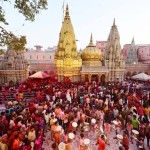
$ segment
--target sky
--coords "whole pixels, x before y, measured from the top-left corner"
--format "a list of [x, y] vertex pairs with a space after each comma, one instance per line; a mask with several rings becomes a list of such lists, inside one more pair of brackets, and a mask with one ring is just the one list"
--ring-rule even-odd
[[[93, 37], [94, 45], [98, 41], [106, 41], [108, 37], [114, 18], [115, 18], [118, 29], [120, 36], [120, 41], [122, 48], [124, 44], [130, 44], [134, 36], [136, 44], [150, 44], [150, 0], [65, 0], [65, 5], [68, 4], [70, 13], [71, 21], [73, 25], [75, 34], [77, 40], [77, 49], [84, 49], [88, 45], [90, 38], [90, 34], [93, 33]], [[26, 21], [22, 15], [17, 12], [10, 3], [5, 3], [0, 2], [0, 4], [5, 10], [6, 19], [10, 24], [4, 28], [13, 32], [17, 35], [25, 35], [27, 38], [27, 43], [26, 48], [34, 48], [35, 45], [42, 45], [44, 50], [48, 47], [52, 47], [57, 45], [59, 37], [59, 33], [62, 25], [63, 15], [63, 10], [62, 8], [64, 0], [48, 0], [48, 9], [43, 11], [36, 17], [34, 22]]]

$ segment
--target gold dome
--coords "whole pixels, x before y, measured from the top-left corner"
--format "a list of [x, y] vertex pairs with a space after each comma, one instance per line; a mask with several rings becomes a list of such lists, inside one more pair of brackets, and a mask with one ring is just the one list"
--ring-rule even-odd
[[102, 56], [102, 54], [100, 50], [101, 49], [96, 48], [96, 47], [93, 43], [92, 35], [91, 33], [91, 37], [89, 45], [84, 49], [83, 50], [81, 54], [81, 57], [83, 61], [100, 61]]

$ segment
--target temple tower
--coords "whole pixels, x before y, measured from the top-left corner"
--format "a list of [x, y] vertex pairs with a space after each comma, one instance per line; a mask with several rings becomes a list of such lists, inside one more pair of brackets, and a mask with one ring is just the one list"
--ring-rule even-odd
[[133, 38], [131, 43], [130, 46], [127, 56], [126, 60], [126, 64], [130, 64], [133, 65], [138, 64], [137, 50], [135, 45], [134, 38]]
[[105, 56], [105, 60], [106, 66], [107, 66], [109, 70], [108, 81], [120, 81], [124, 80], [125, 67], [125, 63], [123, 55], [123, 50], [121, 48], [120, 42], [120, 38], [119, 33], [117, 27], [115, 23], [115, 18], [108, 37], [107, 43]]
[[77, 50], [76, 41], [74, 31], [69, 14], [69, 9], [67, 4], [66, 9], [66, 11], [63, 23], [62, 22], [62, 27], [59, 35], [59, 39], [56, 52], [55, 51], [54, 61], [56, 68], [56, 72], [58, 77], [58, 81], [60, 82], [62, 81], [66, 81], [68, 80], [73, 82], [80, 81], [80, 70], [82, 65], [82, 61]]

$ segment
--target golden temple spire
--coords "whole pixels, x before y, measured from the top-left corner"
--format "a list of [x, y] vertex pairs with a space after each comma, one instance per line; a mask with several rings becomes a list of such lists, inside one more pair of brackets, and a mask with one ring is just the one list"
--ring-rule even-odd
[[[70, 57], [70, 58], [72, 57], [77, 58], [78, 54], [75, 37], [74, 31], [71, 21], [69, 14], [69, 10], [68, 5], [66, 5], [66, 9], [64, 21], [63, 20], [61, 30], [60, 32], [58, 44], [57, 48], [57, 52], [55, 56], [55, 57], [63, 59], [61, 58], [63, 57]], [[62, 52], [63, 50], [63, 54]]]
[[70, 19], [69, 12], [69, 8], [67, 3], [66, 8], [65, 19]]
[[91, 32], [90, 42], [88, 46], [89, 47], [94, 47], [92, 34]]
[[74, 82], [79, 80], [80, 75], [80, 71], [82, 64], [82, 60], [80, 55], [79, 54], [77, 49], [74, 31], [71, 21], [69, 13], [69, 9], [67, 4], [66, 7], [66, 8], [64, 20], [63, 20], [58, 42], [57, 49], [55, 53], [54, 59], [54, 63], [55, 65], [58, 78], [58, 81], [63, 81], [67, 79], [68, 79]]
[[66, 7], [64, 21], [62, 23], [62, 27], [60, 32], [58, 46], [63, 47], [63, 49], [65, 49], [66, 43], [72, 43], [71, 46], [73, 49], [73, 44], [76, 50], [76, 43], [74, 42], [75, 40], [75, 36], [73, 28], [70, 17], [69, 12], [69, 8], [67, 3]]

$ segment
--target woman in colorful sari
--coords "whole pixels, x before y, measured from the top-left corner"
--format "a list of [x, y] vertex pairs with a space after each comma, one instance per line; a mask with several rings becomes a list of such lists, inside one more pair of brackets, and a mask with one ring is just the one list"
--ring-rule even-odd
[[43, 143], [42, 138], [42, 134], [39, 134], [38, 138], [35, 140], [34, 150], [42, 150], [42, 141]]
[[98, 146], [98, 150], [105, 150], [106, 144], [105, 146], [104, 135], [100, 135], [102, 136], [99, 136], [97, 142]]
[[62, 128], [58, 123], [58, 122], [55, 123], [54, 136], [55, 141], [58, 145], [60, 142], [60, 134], [62, 130]]
[[123, 133], [123, 139], [122, 143], [124, 148], [126, 149], [124, 150], [129, 150], [129, 139], [126, 133], [124, 131]]

